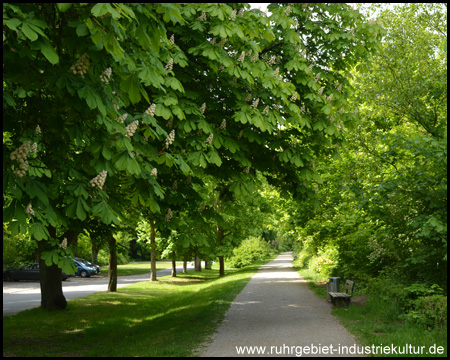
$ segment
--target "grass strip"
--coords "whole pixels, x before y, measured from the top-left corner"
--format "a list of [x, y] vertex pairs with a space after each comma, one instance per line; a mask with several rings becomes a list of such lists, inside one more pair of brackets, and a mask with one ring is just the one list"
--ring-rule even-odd
[[[146, 274], [151, 272], [151, 263], [148, 261], [144, 262], [134, 262], [117, 266], [118, 276], [125, 276]], [[172, 265], [170, 260], [166, 261], [156, 261], [156, 271], [161, 270], [171, 268]], [[110, 266], [106, 265], [101, 267], [101, 274], [107, 275], [109, 267]], [[176, 261], [176, 266], [182, 266], [184, 262], [180, 261]]]
[[68, 307], [63, 311], [47, 311], [37, 308], [28, 310], [3, 318], [3, 356], [85, 356], [149, 356], [153, 357], [168, 356], [194, 356], [193, 352], [213, 334], [234, 299], [242, 290], [260, 266], [268, 261], [267, 259], [241, 269], [227, 269], [225, 277], [219, 278], [218, 269], [206, 270], [199, 272], [190, 271], [186, 274], [178, 274], [176, 278], [168, 276], [162, 277], [156, 282], [142, 282], [121, 288], [115, 293], [100, 292], [86, 297], [68, 301]]

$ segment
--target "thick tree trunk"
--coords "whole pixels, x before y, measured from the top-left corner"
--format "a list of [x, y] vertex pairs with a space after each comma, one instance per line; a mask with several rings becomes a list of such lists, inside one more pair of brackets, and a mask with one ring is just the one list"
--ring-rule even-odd
[[109, 266], [108, 275], [109, 279], [108, 288], [108, 292], [116, 292], [117, 290], [117, 256], [116, 241], [112, 234], [112, 231], [109, 231], [108, 238], [108, 242], [110, 255], [109, 256]]
[[176, 277], [176, 254], [174, 250], [172, 253], [172, 277]]
[[[39, 260], [40, 276], [41, 302], [41, 308], [48, 310], [62, 310], [66, 308], [67, 302], [64, 296], [62, 288], [62, 271], [57, 265], [53, 264], [50, 266], [45, 266], [45, 261], [40, 258]], [[37, 243], [40, 249], [43, 245], [43, 240]]]
[[187, 272], [187, 260], [184, 260], [183, 263], [183, 274], [186, 274]]
[[[221, 226], [217, 226], [218, 245], [221, 246], [223, 245], [224, 234], [224, 230]], [[223, 276], [225, 275], [224, 264], [224, 258], [222, 254], [220, 257], [219, 255], [219, 276]]]
[[[62, 310], [66, 308], [67, 302], [64, 296], [62, 288], [62, 270], [55, 264], [48, 266], [46, 265], [44, 260], [42, 260], [40, 254], [46, 249], [47, 241], [37, 241], [38, 244], [40, 276], [41, 302], [41, 308], [49, 310]], [[67, 243], [70, 244], [76, 241], [79, 232], [75, 231], [67, 231], [62, 238], [67, 238]], [[56, 228], [49, 226], [48, 229], [49, 233], [52, 238], [57, 238], [56, 233]]]
[[156, 270], [156, 234], [154, 224], [154, 220], [152, 219], [150, 223], [151, 227], [150, 245], [151, 249], [151, 281], [157, 281]]

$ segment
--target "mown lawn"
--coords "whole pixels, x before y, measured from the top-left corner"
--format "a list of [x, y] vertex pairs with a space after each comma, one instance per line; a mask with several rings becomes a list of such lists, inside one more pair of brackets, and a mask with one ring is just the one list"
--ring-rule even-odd
[[[150, 273], [151, 269], [151, 263], [148, 261], [144, 262], [134, 262], [122, 265], [117, 265], [118, 276], [141, 275], [141, 274]], [[156, 267], [157, 271], [169, 268], [172, 266], [170, 260], [160, 260], [156, 262]], [[109, 266], [105, 265], [106, 266], [101, 266], [101, 273], [107, 275]], [[184, 263], [181, 261], [177, 261], [175, 266], [180, 266]]]
[[198, 348], [215, 330], [233, 300], [256, 272], [259, 266], [268, 261], [262, 261], [241, 269], [227, 269], [225, 277], [218, 278], [218, 268], [197, 273], [190, 271], [186, 274], [178, 274], [176, 278], [168, 276], [159, 278], [158, 282], [142, 282], [121, 288], [115, 293], [104, 292], [69, 301], [65, 311], [45, 311], [39, 308], [31, 309], [3, 318], [3, 356], [153, 356], [193, 356], [192, 351]]

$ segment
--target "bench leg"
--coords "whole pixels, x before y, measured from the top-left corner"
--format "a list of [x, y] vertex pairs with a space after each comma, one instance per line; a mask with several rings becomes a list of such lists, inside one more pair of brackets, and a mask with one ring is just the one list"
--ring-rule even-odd
[[351, 298], [346, 298], [341, 297], [337, 298], [332, 298], [332, 302], [333, 306], [339, 307], [343, 307], [348, 308], [350, 304]]

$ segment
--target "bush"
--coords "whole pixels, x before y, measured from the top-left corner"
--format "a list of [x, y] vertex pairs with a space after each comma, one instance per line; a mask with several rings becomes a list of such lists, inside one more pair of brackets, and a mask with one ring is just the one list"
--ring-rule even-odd
[[405, 317], [406, 319], [419, 324], [432, 328], [437, 328], [442, 330], [447, 328], [447, 297], [440, 295], [433, 295], [431, 296], [426, 296], [418, 298], [414, 302], [414, 308], [407, 313]]
[[263, 240], [255, 237], [250, 237], [242, 242], [239, 247], [233, 250], [233, 256], [229, 259], [228, 264], [231, 267], [236, 268], [240, 268], [251, 264], [259, 260], [262, 260], [270, 256], [271, 249], [269, 244]]
[[331, 245], [327, 245], [324, 249], [320, 249], [317, 255], [310, 260], [309, 265], [309, 269], [314, 271], [319, 274], [323, 277], [331, 276], [338, 265], [338, 260], [339, 252], [337, 248]]

